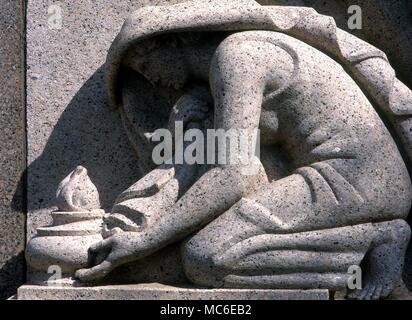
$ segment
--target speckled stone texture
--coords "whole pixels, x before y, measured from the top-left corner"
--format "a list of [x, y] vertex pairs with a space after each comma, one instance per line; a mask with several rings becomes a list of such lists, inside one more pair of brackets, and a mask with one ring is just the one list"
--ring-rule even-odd
[[[391, 64], [395, 70], [398, 78], [411, 88], [412, 84], [412, 0], [395, 0], [391, 1], [383, 0], [359, 0], [355, 2], [350, 0], [334, 0], [330, 1], [318, 0], [259, 0], [258, 2], [265, 5], [277, 5], [308, 6], [312, 7], [320, 13], [334, 17], [337, 24], [340, 28], [370, 43], [385, 52]], [[348, 28], [348, 7], [352, 5], [357, 5], [361, 7], [362, 11], [362, 28], [353, 30]], [[412, 278], [412, 246], [410, 246], [406, 258], [406, 269], [404, 275], [405, 278]], [[409, 217], [407, 222], [412, 223], [411, 217]], [[412, 291], [412, 285], [408, 286]]]
[[[263, 163], [267, 174], [242, 176], [238, 166], [218, 166], [209, 170], [186, 191], [178, 174], [167, 176], [159, 189], [146, 187], [159, 185], [155, 169], [127, 192], [134, 195], [118, 202], [114, 208], [111, 226], [121, 230], [92, 248], [93, 255], [106, 253], [106, 259], [89, 269], [77, 271], [76, 276], [83, 281], [91, 281], [101, 278], [123, 262], [140, 259], [172, 242], [188, 237], [182, 249], [184, 270], [190, 281], [201, 286], [247, 288], [341, 288], [347, 285], [349, 266], [367, 263], [365, 288], [354, 294], [354, 298], [366, 299], [386, 297], [400, 279], [405, 251], [410, 235], [410, 228], [403, 219], [408, 215], [411, 204], [411, 183], [406, 166], [394, 139], [399, 139], [410, 157], [409, 115], [411, 91], [397, 79], [384, 54], [370, 45], [337, 28], [334, 20], [305, 7], [263, 7], [250, 0], [236, 1], [194, 1], [171, 7], [148, 7], [131, 14], [109, 51], [107, 62], [110, 94], [113, 104], [122, 110], [130, 124], [133, 141], [150, 135], [150, 120], [140, 124], [137, 119], [150, 119], [155, 111], [135, 102], [133, 95], [144, 94], [121, 75], [137, 73], [152, 83], [183, 91], [195, 102], [200, 97], [188, 89], [190, 80], [196, 80], [210, 89], [214, 104], [214, 129], [261, 129], [261, 147], [268, 147], [261, 155], [277, 155], [272, 147], [280, 147], [289, 161], [279, 161], [284, 171], [274, 168], [276, 160]], [[196, 37], [188, 31], [218, 31], [236, 32], [218, 41], [209, 34]], [[148, 201], [157, 206], [159, 200], [165, 200], [166, 207], [151, 211], [152, 206], [141, 206]], [[161, 33], [176, 32], [183, 29], [189, 33], [159, 38]], [[391, 136], [383, 120], [388, 120], [394, 127], [397, 136]], [[164, 196], [183, 194], [173, 206]], [[140, 156], [148, 153], [140, 147], [144, 143], [136, 143]], [[144, 45], [152, 48], [149, 55], [145, 55]], [[163, 115], [153, 124], [162, 126]], [[363, 94], [362, 89], [370, 96], [371, 101]]]
[[[392, 66], [396, 69], [398, 77], [411, 88], [412, 84], [412, 5], [410, 0], [358, 0], [356, 1], [348, 0], [257, 0], [260, 4], [268, 5], [308, 6], [313, 8], [322, 14], [332, 16], [340, 28], [372, 44], [383, 51], [387, 54]], [[358, 29], [352, 30], [348, 28], [348, 8], [352, 5], [357, 5], [361, 7], [363, 20], [362, 29]]]
[[23, 255], [25, 238], [24, 193], [24, 181], [23, 174], [25, 167], [25, 140], [24, 71], [24, 1], [16, 0], [5, 0], [0, 2], [0, 299], [5, 299], [12, 295], [20, 284], [24, 282], [24, 264]]
[[[160, 251], [183, 240], [181, 258], [172, 254], [175, 278], [183, 271], [188, 280], [201, 287], [249, 289], [342, 289], [348, 285], [350, 265], [364, 265], [364, 287], [350, 295], [356, 299], [378, 299], [387, 297], [400, 279], [411, 228], [405, 222], [412, 203], [412, 187], [406, 164], [412, 159], [412, 91], [397, 78], [384, 53], [337, 27], [333, 19], [303, 7], [264, 7], [252, 0], [227, 1], [207, 0], [162, 7], [148, 7], [130, 14], [109, 50], [108, 45], [119, 28], [120, 10], [131, 9], [128, 5], [99, 9], [99, 4], [83, 1], [80, 8], [64, 2], [61, 30], [51, 30], [38, 19], [46, 6], [29, 1], [29, 36], [28, 119], [29, 141], [29, 232], [45, 224], [53, 207], [52, 194], [60, 181], [77, 165], [85, 166], [100, 195], [101, 206], [110, 214], [104, 218], [108, 230], [103, 241], [92, 245], [89, 250], [91, 265], [74, 273], [85, 284], [103, 279], [119, 266], [157, 256], [163, 261], [159, 268], [164, 275], [167, 256]], [[218, 165], [209, 169], [195, 166], [156, 167], [145, 162], [151, 159], [151, 134], [166, 123], [175, 97], [174, 110], [212, 104], [206, 111], [214, 114], [209, 123], [201, 117], [186, 125], [199, 125], [203, 128], [261, 130], [262, 161], [254, 173], [245, 175], [238, 164]], [[79, 23], [79, 18], [92, 11], [97, 23]], [[106, 63], [107, 91], [103, 86], [102, 58], [108, 52]], [[128, 137], [138, 157], [137, 161], [127, 142]], [[157, 268], [147, 268], [152, 276], [157, 276]], [[112, 109], [107, 105], [106, 92], [110, 97]], [[123, 282], [129, 274], [118, 273]], [[127, 136], [120, 129], [123, 124]], [[279, 159], [280, 150], [285, 158]]]
[[27, 189], [28, 197], [27, 242], [35, 235], [37, 228], [51, 224], [51, 211], [56, 209], [55, 195], [59, 184], [77, 165], [82, 165], [88, 169], [89, 176], [99, 191], [102, 208], [110, 211], [115, 198], [123, 191], [139, 179], [140, 173], [136, 165], [136, 157], [122, 129], [119, 115], [108, 106], [102, 67], [109, 47], [129, 13], [144, 5], [179, 2], [175, 1], [146, 0], [138, 1], [121, 0], [117, 2], [85, 0], [73, 2], [69, 0], [59, 1], [62, 14], [62, 29], [50, 29], [49, 22], [53, 12], [48, 12], [51, 2], [47, 0], [29, 0], [27, 12], [27, 94], [28, 184]]
[[29, 266], [46, 276], [46, 281], [50, 276], [47, 275], [49, 266], [58, 266], [67, 279], [71, 277], [77, 269], [88, 266], [88, 251], [89, 247], [103, 239], [101, 234], [104, 212], [100, 207], [99, 194], [96, 187], [90, 179], [85, 168], [81, 166], [77, 166], [59, 185], [56, 195], [56, 201], [59, 211], [52, 212], [53, 221], [53, 225], [37, 229], [37, 235], [28, 242], [26, 249], [26, 259]]
[[154, 283], [153, 284], [125, 285], [81, 288], [47, 287], [26, 285], [19, 288], [17, 299], [20, 300], [329, 300], [329, 294], [327, 290], [258, 290], [230, 289], [202, 289], [191, 287], [180, 287], [164, 285]]
[[[408, 290], [403, 281], [400, 281], [398, 285], [396, 286], [394, 290], [385, 300], [412, 300], [412, 292]], [[339, 292], [335, 292], [332, 299], [337, 300], [345, 300], [347, 296], [347, 293], [343, 291]]]

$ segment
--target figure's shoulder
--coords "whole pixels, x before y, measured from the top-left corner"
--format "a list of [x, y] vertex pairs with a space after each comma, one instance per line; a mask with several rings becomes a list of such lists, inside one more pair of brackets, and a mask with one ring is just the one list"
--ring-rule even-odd
[[257, 53], [256, 43], [261, 43], [265, 42], [265, 39], [258, 35], [262, 32], [256, 31], [248, 31], [246, 32], [240, 32], [234, 33], [226, 37], [219, 45], [216, 52], [217, 54], [226, 53], [226, 54], [241, 55], [246, 52], [249, 53]]
[[217, 58], [223, 58], [227, 59], [231, 57], [236, 58], [240, 58], [247, 53], [253, 53], [253, 44], [251, 44], [251, 40], [242, 37], [237, 33], [229, 36], [224, 39], [218, 46], [214, 56]]
[[[275, 32], [265, 31], [247, 31], [233, 34], [227, 37], [220, 43], [215, 52], [211, 67], [222, 72], [239, 70], [242, 73], [271, 73], [275, 78], [278, 71], [278, 65], [282, 64], [283, 70], [290, 71], [292, 74], [298, 65], [298, 56], [295, 50], [284, 41], [284, 37]], [[233, 75], [235, 73], [229, 72]]]
[[244, 31], [233, 33], [228, 36], [221, 42], [220, 46], [224, 47], [236, 45], [244, 43], [251, 43], [249, 42], [271, 44], [277, 46], [283, 46], [287, 45], [292, 46], [304, 45], [303, 42], [289, 35], [282, 33], [274, 31], [253, 30], [251, 31]]
[[214, 55], [219, 58], [224, 58], [227, 62], [231, 59], [239, 60], [252, 58], [256, 61], [259, 61], [263, 57], [268, 55], [276, 56], [276, 54], [282, 54], [282, 52], [296, 59], [298, 54], [296, 48], [300, 45], [300, 41], [290, 36], [278, 32], [270, 31], [246, 31], [234, 33], [225, 38], [219, 45]]

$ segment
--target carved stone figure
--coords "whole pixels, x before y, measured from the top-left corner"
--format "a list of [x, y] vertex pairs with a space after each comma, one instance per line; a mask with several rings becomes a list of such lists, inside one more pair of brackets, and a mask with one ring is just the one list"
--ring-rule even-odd
[[[412, 204], [412, 187], [407, 165], [412, 156], [411, 133], [412, 92], [397, 79], [384, 54], [377, 49], [337, 28], [332, 18], [317, 14], [313, 9], [298, 7], [262, 7], [253, 0], [227, 1], [208, 0], [188, 2], [170, 6], [146, 7], [134, 12], [126, 22], [111, 48], [107, 60], [108, 90], [113, 106], [120, 111], [126, 131], [139, 157], [139, 164], [144, 177], [118, 197], [111, 214], [105, 218], [104, 240], [93, 244], [88, 251], [94, 264], [75, 273], [84, 282], [99, 280], [122, 264], [145, 258], [172, 243], [182, 241], [182, 258], [186, 276], [195, 284], [208, 287], [308, 289], [312, 288], [341, 289], [348, 285], [350, 267], [361, 265], [364, 273], [363, 289], [352, 292], [351, 298], [376, 299], [387, 297], [401, 277], [405, 253], [410, 237], [410, 228], [405, 221]], [[247, 166], [227, 161], [225, 165], [185, 164], [155, 166], [151, 160], [156, 128], [170, 128], [172, 133], [177, 120], [182, 121], [184, 128], [243, 130], [252, 134], [254, 129], [261, 129], [259, 169], [252, 174], [243, 174]], [[142, 77], [160, 90], [169, 90], [181, 97], [166, 111], [137, 102], [136, 96], [145, 94], [133, 84], [136, 77]]]

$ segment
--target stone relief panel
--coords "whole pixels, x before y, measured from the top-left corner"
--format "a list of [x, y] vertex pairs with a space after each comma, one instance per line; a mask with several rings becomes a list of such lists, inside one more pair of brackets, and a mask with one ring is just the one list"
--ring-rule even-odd
[[[42, 154], [30, 165], [39, 176], [31, 176], [31, 187], [45, 181], [44, 187], [33, 191], [33, 199], [48, 192], [47, 205], [40, 209], [50, 214], [53, 203], [58, 209], [51, 213], [53, 223], [46, 228], [36, 221], [37, 234], [28, 244], [26, 256], [32, 271], [32, 282], [47, 284], [49, 265], [61, 266], [62, 282], [71, 285], [164, 281], [213, 288], [288, 289], [316, 289], [341, 290], [347, 288], [351, 279], [350, 268], [361, 267], [364, 285], [349, 292], [349, 297], [356, 299], [378, 299], [387, 297], [401, 278], [410, 234], [407, 222], [412, 200], [412, 187], [409, 173], [412, 154], [412, 92], [396, 75], [385, 53], [364, 41], [338, 28], [334, 19], [305, 6], [263, 6], [253, 0], [227, 1], [208, 0], [144, 7], [130, 13], [107, 53], [106, 62], [76, 95], [72, 121], [63, 120], [73, 101], [58, 120], [64, 130], [55, 127]], [[67, 143], [55, 163], [60, 169], [40, 165], [49, 154], [47, 147], [59, 148], [61, 139], [77, 139], [75, 153], [66, 158]], [[70, 167], [76, 169], [67, 176], [61, 174]], [[244, 153], [240, 141], [246, 141], [247, 149]], [[231, 133], [219, 140], [219, 133]], [[94, 98], [102, 102], [97, 109]], [[406, 271], [405, 278], [408, 285], [410, 280]]]

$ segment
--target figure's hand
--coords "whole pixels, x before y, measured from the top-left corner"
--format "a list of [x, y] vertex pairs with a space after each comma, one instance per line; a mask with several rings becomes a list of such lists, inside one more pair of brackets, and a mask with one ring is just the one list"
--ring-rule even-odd
[[196, 122], [200, 122], [204, 120], [208, 117], [209, 107], [209, 102], [201, 99], [191, 94], [188, 94], [181, 97], [175, 105], [172, 110], [169, 120], [169, 127], [173, 133], [174, 131], [175, 122], [179, 121], [183, 122], [183, 126], [186, 127], [189, 123]]
[[136, 243], [135, 241], [137, 233], [127, 232], [120, 232], [94, 245], [89, 248], [89, 263], [92, 267], [88, 269], [81, 269], [76, 271], [75, 277], [85, 282], [102, 279], [113, 270], [117, 267], [125, 263], [130, 262], [136, 259]]

